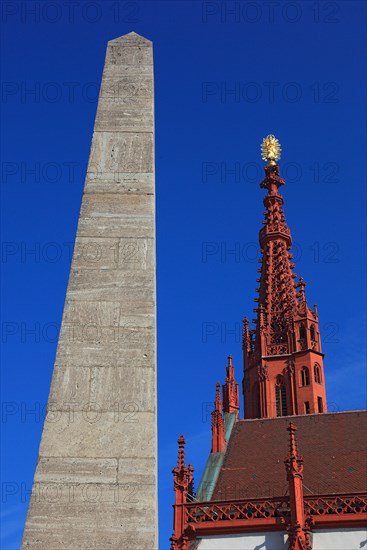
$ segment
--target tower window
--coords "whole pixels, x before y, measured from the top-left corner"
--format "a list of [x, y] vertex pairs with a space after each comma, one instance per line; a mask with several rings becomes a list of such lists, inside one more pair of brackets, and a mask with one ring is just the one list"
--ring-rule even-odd
[[309, 401], [306, 401], [304, 404], [305, 410], [305, 414], [310, 414], [310, 405]]
[[275, 387], [276, 399], [276, 412], [278, 417], [287, 415], [287, 408], [286, 389], [284, 384], [282, 381], [278, 381]]
[[271, 339], [272, 343], [278, 344], [281, 343], [287, 343], [287, 329], [286, 324], [281, 320], [277, 319], [273, 320], [271, 327], [272, 329]]
[[253, 385], [252, 390], [252, 394], [254, 401], [254, 410], [255, 416], [256, 418], [260, 418], [261, 416], [260, 397], [259, 384], [257, 383]]
[[315, 382], [320, 383], [321, 383], [321, 375], [320, 366], [317, 364], [315, 364], [314, 367], [314, 376]]
[[319, 397], [317, 398], [318, 404], [318, 412], [321, 413], [323, 412], [323, 401], [321, 397]]
[[301, 324], [299, 330], [299, 335], [300, 339], [305, 339], [306, 337], [306, 329], [304, 324]]
[[314, 325], [311, 325], [310, 329], [310, 333], [311, 339], [312, 341], [316, 341], [316, 336], [315, 329]]
[[301, 372], [301, 386], [306, 386], [310, 385], [310, 381], [309, 370], [307, 367], [302, 367]]

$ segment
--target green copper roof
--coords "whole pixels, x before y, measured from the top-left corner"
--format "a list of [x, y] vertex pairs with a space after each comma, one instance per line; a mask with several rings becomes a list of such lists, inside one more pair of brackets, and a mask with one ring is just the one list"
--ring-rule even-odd
[[[225, 454], [225, 450], [220, 453], [210, 453], [205, 469], [196, 494], [196, 499], [199, 501], [208, 501], [211, 499]], [[226, 442], [228, 443], [236, 418], [236, 413], [225, 413], [224, 416], [225, 438]]]

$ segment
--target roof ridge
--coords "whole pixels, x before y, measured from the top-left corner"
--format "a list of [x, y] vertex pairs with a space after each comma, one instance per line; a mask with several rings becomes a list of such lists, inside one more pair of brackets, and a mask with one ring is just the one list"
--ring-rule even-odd
[[272, 418], [267, 417], [250, 419], [238, 419], [236, 423], [246, 423], [262, 421], [270, 421], [290, 419], [304, 418], [317, 417], [322, 418], [327, 416], [343, 414], [367, 413], [367, 409], [359, 409], [357, 410], [343, 411], [339, 411], [319, 413], [314, 413], [299, 415], [291, 415], [276, 417], [270, 417]]

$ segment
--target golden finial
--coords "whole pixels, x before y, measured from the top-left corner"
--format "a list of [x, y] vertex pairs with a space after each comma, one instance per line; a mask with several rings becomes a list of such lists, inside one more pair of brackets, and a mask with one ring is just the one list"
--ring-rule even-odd
[[281, 148], [280, 144], [278, 140], [274, 135], [271, 134], [264, 138], [261, 145], [261, 149], [262, 159], [268, 162], [268, 166], [272, 165], [276, 165], [276, 161], [280, 159], [281, 155]]

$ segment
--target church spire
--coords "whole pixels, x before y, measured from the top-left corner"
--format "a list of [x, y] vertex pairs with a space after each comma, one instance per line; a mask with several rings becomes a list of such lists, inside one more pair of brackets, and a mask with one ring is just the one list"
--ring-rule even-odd
[[286, 182], [279, 177], [279, 168], [275, 165], [265, 167], [266, 176], [260, 186], [267, 189], [268, 193], [263, 201], [266, 209], [263, 223], [264, 227], [260, 231], [259, 238], [262, 255], [262, 266], [259, 291], [259, 306], [263, 307], [269, 332], [271, 336], [271, 343], [275, 345], [269, 349], [271, 355], [280, 351], [288, 352], [289, 313], [297, 310], [297, 295], [294, 280], [296, 276], [293, 272], [294, 265], [289, 251], [292, 243], [290, 229], [286, 223], [283, 208], [283, 198], [278, 191], [278, 187]]
[[214, 409], [212, 413], [212, 453], [217, 453], [223, 451], [225, 446], [224, 423], [222, 412], [222, 402], [220, 396], [220, 384], [216, 384], [216, 398], [214, 404]]
[[193, 473], [194, 469], [190, 463], [186, 468], [185, 455], [185, 446], [186, 442], [183, 435], [180, 435], [178, 442], [179, 449], [178, 454], [177, 466], [172, 470], [174, 481], [175, 500], [174, 509], [173, 534], [171, 538], [171, 550], [180, 550], [187, 549], [187, 544], [188, 540], [185, 534], [186, 523], [185, 525], [184, 504], [190, 499], [192, 499], [193, 491]]
[[265, 208], [263, 226], [259, 234], [259, 239], [262, 257], [258, 280], [257, 317], [254, 330], [250, 329], [247, 320], [244, 325], [243, 341], [244, 359], [244, 378], [243, 385], [245, 401], [245, 418], [267, 417], [320, 412], [326, 411], [326, 399], [322, 363], [323, 358], [319, 336], [317, 310], [308, 309], [305, 292], [305, 282], [301, 277], [297, 283], [291, 251], [292, 239], [290, 230], [286, 222], [283, 206], [284, 200], [278, 189], [286, 183], [281, 177], [277, 162], [280, 157], [280, 144], [274, 136], [269, 135], [262, 141], [262, 157], [268, 163], [265, 167], [265, 177], [259, 186], [268, 191], [263, 201]]
[[292, 422], [287, 429], [289, 433], [289, 452], [285, 462], [286, 469], [289, 486], [290, 510], [290, 514], [288, 530], [289, 535], [288, 550], [311, 550], [310, 537], [310, 520], [305, 518], [304, 509], [303, 486], [303, 459], [299, 454], [297, 450], [297, 446], [295, 434], [297, 428]]
[[239, 394], [238, 385], [235, 380], [234, 373], [234, 367], [232, 361], [232, 357], [230, 354], [228, 357], [228, 363], [226, 369], [226, 383], [222, 386], [223, 398], [223, 409], [224, 413], [236, 413], [236, 416], [238, 416], [239, 408]]

